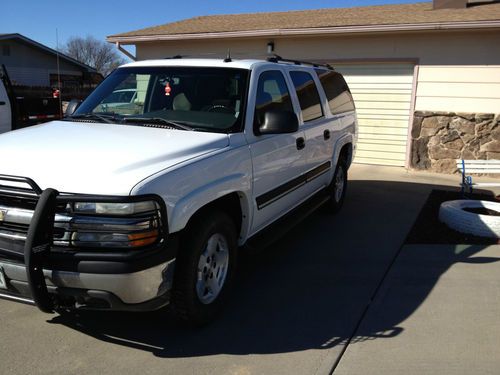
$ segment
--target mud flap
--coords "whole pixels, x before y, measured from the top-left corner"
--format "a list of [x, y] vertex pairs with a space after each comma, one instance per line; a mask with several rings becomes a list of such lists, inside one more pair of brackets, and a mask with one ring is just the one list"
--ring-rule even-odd
[[53, 189], [46, 189], [42, 193], [36, 206], [35, 211], [30, 224], [24, 249], [24, 255], [28, 281], [33, 300], [39, 309], [44, 312], [49, 313], [54, 312], [54, 306], [48, 292], [47, 287], [43, 273], [43, 264], [52, 244], [54, 225], [54, 221], [56, 206], [56, 200], [59, 193]]

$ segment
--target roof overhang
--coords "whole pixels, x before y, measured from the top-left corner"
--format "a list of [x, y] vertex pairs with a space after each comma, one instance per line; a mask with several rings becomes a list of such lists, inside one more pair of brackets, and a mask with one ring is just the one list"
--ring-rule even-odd
[[404, 32], [421, 31], [446, 30], [467, 30], [500, 28], [500, 20], [494, 20], [492, 21], [473, 21], [451, 22], [429, 23], [403, 24], [346, 26], [336, 27], [307, 28], [285, 29], [273, 29], [223, 32], [190, 33], [182, 34], [164, 34], [142, 35], [113, 35], [107, 37], [107, 41], [112, 43], [129, 44], [134, 44], [144, 42], [178, 40], [216, 39], [237, 38], [248, 38], [269, 37], [292, 36], [308, 36], [321, 35], [344, 34]]

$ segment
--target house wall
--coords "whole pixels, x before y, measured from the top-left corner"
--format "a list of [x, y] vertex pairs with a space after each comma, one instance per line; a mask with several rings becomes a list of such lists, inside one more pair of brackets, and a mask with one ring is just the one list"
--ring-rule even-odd
[[[360, 60], [383, 61], [413, 59], [419, 62], [419, 74], [417, 78], [416, 110], [447, 111], [478, 112], [494, 112], [500, 108], [500, 30], [488, 30], [477, 32], [463, 32], [449, 31], [369, 35], [349, 36], [274, 38], [275, 52], [285, 57], [310, 60]], [[212, 57], [224, 57], [230, 48], [232, 55], [239, 58], [265, 57], [269, 39], [214, 39], [212, 40], [196, 40], [149, 42], [136, 44], [138, 60], [172, 56], [177, 54]]]
[[[50, 83], [49, 78], [50, 73], [57, 73], [57, 61], [55, 56], [21, 42], [14, 40], [2, 40], [0, 43], [0, 64], [5, 64], [9, 75], [13, 83], [18, 85], [37, 86], [49, 86]], [[82, 71], [73, 64], [69, 63], [63, 59], [60, 59], [60, 73], [71, 75], [82, 75]], [[10, 55], [6, 57], [3, 53], [3, 45], [9, 45], [10, 49]]]
[[[452, 161], [456, 157], [481, 158], [493, 158], [500, 155], [500, 142], [484, 135], [485, 124], [471, 132], [471, 125], [462, 120], [473, 119], [474, 126], [488, 120], [487, 131], [496, 134], [500, 119], [497, 115], [500, 111], [500, 29], [478, 31], [440, 31], [392, 34], [382, 33], [370, 35], [291, 37], [240, 39], [224, 39], [145, 42], [136, 44], [137, 59], [162, 58], [179, 54], [197, 57], [224, 57], [229, 49], [235, 58], [262, 58], [266, 56], [267, 42], [274, 41], [275, 53], [284, 57], [308, 60], [319, 60], [341, 63], [395, 63], [412, 62], [418, 66], [413, 85], [413, 100], [408, 132], [412, 134], [407, 150], [409, 166], [422, 169], [432, 169], [442, 172], [455, 172]], [[455, 141], [452, 147], [459, 148], [451, 152], [437, 152], [432, 142], [438, 142], [445, 150], [449, 134], [455, 135], [455, 130], [461, 138], [462, 143]], [[426, 117], [426, 125], [439, 123], [436, 132], [423, 129], [421, 125]], [[446, 125], [438, 121], [428, 120], [440, 116], [447, 117]], [[487, 147], [481, 149], [481, 145], [486, 143]], [[481, 114], [487, 114], [484, 121]], [[436, 135], [445, 138], [437, 140]]]
[[467, 32], [448, 31], [389, 34], [384, 34], [348, 36], [322, 36], [274, 38], [235, 39], [189, 40], [175, 41], [141, 42], [136, 44], [137, 59], [162, 58], [178, 54], [212, 54], [223, 57], [229, 47], [233, 55], [239, 58], [246, 57], [265, 57], [268, 41], [275, 41], [275, 53], [291, 58], [322, 59], [328, 60], [335, 59], [386, 59], [419, 58], [422, 65], [489, 65], [493, 60], [500, 64], [500, 51], [497, 47], [500, 34], [500, 30], [489, 31]]
[[[455, 32], [449, 31], [391, 34], [320, 37], [274, 38], [275, 53], [290, 58], [317, 60], [361, 60], [381, 61], [413, 59], [419, 62], [415, 110], [426, 111], [496, 112], [500, 106], [500, 30], [488, 30], [479, 32]], [[207, 40], [166, 41], [142, 43], [137, 44], [137, 59], [163, 58], [177, 54], [212, 57], [224, 57], [230, 48], [232, 56], [240, 58], [265, 57], [269, 39], [215, 39]]]
[[416, 110], [429, 111], [474, 112], [487, 113], [500, 111], [500, 63], [492, 60], [489, 65], [484, 64], [474, 65], [452, 65], [422, 66], [419, 70], [418, 83], [416, 97]]

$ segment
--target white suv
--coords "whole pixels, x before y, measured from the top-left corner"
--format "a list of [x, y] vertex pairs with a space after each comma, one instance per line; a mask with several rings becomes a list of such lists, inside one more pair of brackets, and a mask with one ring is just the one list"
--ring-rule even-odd
[[[264, 238], [270, 229], [305, 205], [325, 204], [334, 212], [342, 206], [346, 189], [347, 172], [354, 155], [357, 136], [357, 119], [351, 94], [342, 76], [328, 66], [286, 60], [276, 57], [267, 61], [257, 60], [168, 59], [131, 63], [116, 69], [71, 115], [62, 120], [0, 135], [0, 166], [0, 297], [35, 304], [44, 312], [72, 309], [92, 309], [146, 311], [158, 309], [170, 303], [179, 316], [197, 324], [209, 321], [226, 299], [235, 275], [237, 254], [251, 241]], [[117, 113], [110, 107], [103, 113], [103, 104], [119, 90], [134, 90], [134, 98]]]

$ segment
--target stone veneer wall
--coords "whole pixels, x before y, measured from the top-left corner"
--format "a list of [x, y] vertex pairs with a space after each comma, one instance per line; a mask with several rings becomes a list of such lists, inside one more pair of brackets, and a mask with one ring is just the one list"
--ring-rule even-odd
[[500, 115], [488, 114], [433, 112], [416, 111], [414, 115], [412, 131], [411, 167], [417, 169], [424, 169], [444, 173], [456, 173], [456, 159], [500, 159]]

